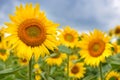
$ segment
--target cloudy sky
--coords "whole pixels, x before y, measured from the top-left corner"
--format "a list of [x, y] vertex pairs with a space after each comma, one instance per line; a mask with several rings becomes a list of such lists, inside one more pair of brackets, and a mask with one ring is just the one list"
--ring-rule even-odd
[[32, 3], [34, 4], [39, 3], [42, 10], [46, 12], [46, 16], [51, 20], [60, 24], [60, 28], [64, 27], [64, 26], [68, 25], [77, 30], [80, 32], [87, 31], [89, 30], [90, 31], [94, 29], [95, 28], [100, 30], [107, 31], [112, 28], [113, 28], [117, 25], [120, 25], [120, 0], [0, 0], [0, 25], [4, 25], [4, 22], [9, 21], [9, 17], [8, 16], [9, 14], [13, 14], [15, 10], [15, 6], [19, 6], [21, 4]]

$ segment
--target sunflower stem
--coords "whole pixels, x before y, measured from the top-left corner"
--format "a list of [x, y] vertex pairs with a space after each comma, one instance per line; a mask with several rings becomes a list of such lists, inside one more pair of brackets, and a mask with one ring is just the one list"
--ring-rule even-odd
[[67, 63], [67, 80], [69, 80], [69, 55], [67, 55], [67, 60], [68, 58]]
[[102, 70], [102, 64], [101, 61], [99, 66], [100, 72], [100, 76], [101, 80], [105, 80], [103, 79]]
[[29, 80], [32, 80], [32, 57], [29, 62]]
[[47, 65], [48, 68], [47, 71], [48, 69], [47, 74], [47, 80], [49, 78], [50, 72], [50, 67], [51, 66]]

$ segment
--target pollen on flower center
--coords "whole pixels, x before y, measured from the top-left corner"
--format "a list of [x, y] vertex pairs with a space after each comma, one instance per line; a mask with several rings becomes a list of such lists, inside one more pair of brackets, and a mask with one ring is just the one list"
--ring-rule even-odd
[[100, 45], [98, 44], [94, 44], [93, 49], [93, 51], [98, 51], [100, 47]]
[[93, 40], [89, 42], [89, 44], [88, 49], [91, 56], [96, 57], [100, 56], [103, 52], [105, 48], [105, 43], [101, 40], [97, 39], [99, 40]]
[[28, 61], [24, 58], [25, 59], [21, 59], [22, 62], [25, 63]]
[[35, 25], [36, 26], [32, 25], [34, 26], [31, 26], [27, 28], [26, 29], [27, 35], [29, 35], [29, 36], [34, 38], [35, 37], [39, 36], [41, 32], [40, 28]]
[[120, 32], [120, 27], [117, 27], [115, 30], [115, 34], [119, 34]]
[[75, 39], [74, 38], [73, 35], [67, 33], [67, 34], [64, 35], [65, 40], [71, 42]]
[[18, 30], [18, 35], [21, 40], [27, 45], [33, 47], [38, 46], [42, 44], [46, 38], [46, 31], [44, 25], [42, 25], [40, 20], [36, 19], [28, 19], [24, 21], [19, 25]]
[[79, 72], [79, 68], [77, 66], [73, 66], [71, 70], [71, 71], [73, 74], [77, 74]]

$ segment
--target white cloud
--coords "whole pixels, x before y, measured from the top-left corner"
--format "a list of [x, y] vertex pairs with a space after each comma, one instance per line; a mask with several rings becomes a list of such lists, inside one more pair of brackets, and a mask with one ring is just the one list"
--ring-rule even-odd
[[48, 18], [53, 21], [59, 23], [63, 26], [69, 25], [79, 31], [79, 32], [84, 31], [93, 30], [95, 28], [103, 30], [108, 30], [119, 24], [120, 24], [120, 0], [76, 0], [72, 1], [68, 0], [52, 0], [48, 2], [43, 0], [42, 1], [32, 0], [28, 1], [18, 0], [9, 0], [4, 6], [3, 4], [0, 10], [0, 24], [9, 20], [8, 15], [9, 14], [13, 13], [15, 9], [15, 6], [19, 6], [21, 4], [19, 3], [25, 4], [30, 2], [31, 1], [32, 3], [36, 3], [36, 2], [40, 3], [41, 7], [41, 9], [45, 11]]

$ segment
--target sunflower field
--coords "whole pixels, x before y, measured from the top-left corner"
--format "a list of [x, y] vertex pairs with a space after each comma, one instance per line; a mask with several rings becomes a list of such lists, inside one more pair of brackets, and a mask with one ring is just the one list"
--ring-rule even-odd
[[60, 24], [56, 23], [55, 23], [47, 18], [44, 12], [40, 10], [39, 4], [34, 5], [30, 4], [21, 5], [16, 7], [14, 14], [10, 15], [9, 14], [10, 22], [5, 22], [5, 26], [3, 26], [0, 30], [0, 80], [120, 80], [120, 27], [119, 25], [114, 28], [114, 29], [109, 30], [109, 32], [105, 32], [95, 29], [93, 31], [89, 31], [89, 33], [78, 33], [78, 31], [74, 29], [69, 26], [64, 26], [63, 29], [59, 29]]

